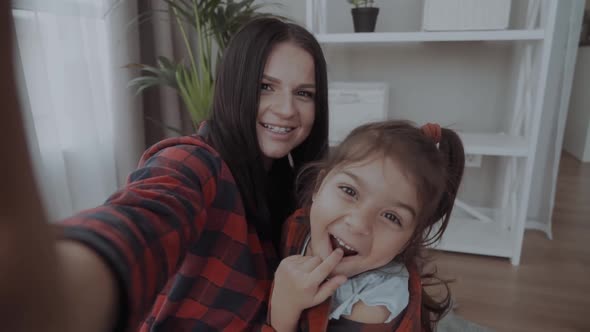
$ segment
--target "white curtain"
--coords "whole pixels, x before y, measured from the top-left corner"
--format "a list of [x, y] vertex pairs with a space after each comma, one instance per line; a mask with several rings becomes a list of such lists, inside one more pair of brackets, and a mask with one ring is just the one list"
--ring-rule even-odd
[[37, 179], [44, 198], [47, 211], [52, 220], [64, 218], [77, 211], [98, 205], [114, 192], [135, 165], [143, 148], [143, 130], [139, 99], [125, 85], [133, 74], [122, 66], [137, 61], [138, 47], [137, 29], [130, 28], [128, 24], [136, 15], [135, 1], [93, 0], [49, 0], [31, 1], [13, 1], [17, 56], [20, 60], [21, 68], [17, 68], [22, 105], [24, 110], [32, 156], [36, 169]]

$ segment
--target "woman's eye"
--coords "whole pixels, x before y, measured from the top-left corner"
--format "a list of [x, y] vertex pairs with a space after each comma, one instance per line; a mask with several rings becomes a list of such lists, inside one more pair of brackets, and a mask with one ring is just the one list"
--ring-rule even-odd
[[395, 214], [390, 212], [385, 212], [383, 216], [395, 224], [400, 225], [401, 225], [401, 221], [400, 220]]
[[271, 86], [269, 84], [265, 83], [261, 83], [261, 89], [264, 90], [271, 90]]
[[310, 99], [314, 97], [314, 93], [313, 93], [309, 91], [299, 91], [298, 90], [297, 95], [303, 97], [310, 98]]
[[357, 192], [353, 188], [346, 186], [339, 186], [340, 190], [341, 190], [347, 195], [352, 197], [356, 197], [357, 196]]

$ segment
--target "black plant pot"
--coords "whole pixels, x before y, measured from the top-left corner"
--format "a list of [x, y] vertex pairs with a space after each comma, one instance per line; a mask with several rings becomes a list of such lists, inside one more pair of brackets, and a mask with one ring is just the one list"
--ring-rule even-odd
[[355, 32], [374, 32], [378, 14], [379, 12], [379, 8], [371, 7], [363, 7], [359, 8], [352, 8], [351, 12], [353, 17], [353, 21], [354, 27]]

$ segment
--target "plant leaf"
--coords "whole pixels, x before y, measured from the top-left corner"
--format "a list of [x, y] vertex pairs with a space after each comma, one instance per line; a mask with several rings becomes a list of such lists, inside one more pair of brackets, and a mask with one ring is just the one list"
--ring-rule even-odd
[[[173, 25], [181, 31], [184, 43], [189, 55], [189, 63], [188, 67], [177, 61], [164, 57], [157, 57], [156, 66], [140, 64], [129, 64], [127, 68], [140, 70], [142, 75], [130, 81], [129, 86], [137, 87], [137, 93], [154, 86], [169, 86], [176, 89], [191, 116], [194, 125], [209, 117], [214, 90], [213, 75], [214, 70], [213, 66], [214, 60], [219, 59], [229, 40], [245, 22], [256, 17], [269, 16], [258, 11], [265, 6], [278, 4], [255, 4], [255, 0], [163, 0], [167, 6], [167, 10], [158, 10], [170, 14]], [[154, 18], [156, 11], [152, 12], [139, 14], [135, 21], [140, 23]], [[196, 34], [197, 39], [191, 38], [191, 32]], [[213, 47], [214, 42], [218, 47], [216, 51]]]

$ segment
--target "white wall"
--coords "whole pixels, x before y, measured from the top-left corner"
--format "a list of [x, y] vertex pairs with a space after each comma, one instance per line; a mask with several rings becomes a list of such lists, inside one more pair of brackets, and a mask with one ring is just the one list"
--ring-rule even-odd
[[584, 1], [577, 0], [559, 2], [556, 24], [553, 34], [553, 42], [549, 64], [549, 72], [546, 92], [543, 103], [544, 107], [541, 122], [539, 139], [535, 161], [535, 166], [528, 211], [528, 217], [537, 223], [534, 228], [540, 228], [550, 232], [552, 212], [560, 157], [563, 143], [564, 129], [571, 90], [576, 53], [582, 18]]
[[[590, 162], [590, 95], [588, 92], [590, 89], [590, 46], [579, 47], [577, 60], [570, 106], [564, 140], [564, 149], [583, 162]], [[586, 9], [590, 9], [590, 0], [586, 0]]]
[[289, 18], [304, 26], [305, 26], [305, 22], [306, 0], [256, 0], [254, 4], [264, 4], [268, 5], [261, 10], [262, 11], [284, 16]]
[[[576, 64], [576, 70], [574, 78], [574, 84], [572, 92], [570, 108], [568, 115], [567, 124], [563, 146], [564, 149], [583, 162], [590, 162], [590, 67], [590, 46], [579, 47], [578, 54], [578, 60]], [[586, 0], [586, 9], [590, 9], [590, 0]]]
[[590, 67], [590, 47], [579, 48], [570, 106], [564, 140], [564, 149], [580, 160], [586, 162], [590, 162]]

